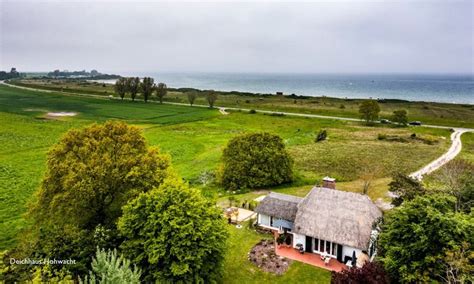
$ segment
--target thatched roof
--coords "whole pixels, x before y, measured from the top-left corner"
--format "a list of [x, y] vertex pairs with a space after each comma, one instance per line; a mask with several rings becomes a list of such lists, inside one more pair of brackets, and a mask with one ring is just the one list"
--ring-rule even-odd
[[368, 196], [360, 194], [319, 187], [314, 187], [308, 194], [298, 205], [294, 228], [294, 232], [300, 234], [341, 244], [364, 250], [367, 250], [372, 229], [372, 223], [383, 215], [376, 205], [372, 203]]
[[255, 212], [287, 220], [293, 222], [295, 219], [297, 208], [298, 203], [302, 200], [302, 198], [290, 195], [282, 194], [271, 192], [262, 200], [256, 208]]

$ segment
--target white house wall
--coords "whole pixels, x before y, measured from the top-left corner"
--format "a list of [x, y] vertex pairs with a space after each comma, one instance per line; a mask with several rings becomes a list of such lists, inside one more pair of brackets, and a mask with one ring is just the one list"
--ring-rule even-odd
[[261, 225], [270, 227], [270, 216], [262, 214], [258, 214], [258, 224]]
[[295, 246], [299, 243], [303, 245], [303, 249], [305, 249], [305, 237], [306, 239], [305, 235], [301, 235], [299, 234], [293, 233], [293, 247], [296, 248], [298, 248]]
[[359, 249], [346, 246], [343, 246], [343, 249], [342, 260], [344, 260], [346, 256], [351, 257], [352, 259], [353, 251], [357, 252], [356, 253], [356, 256], [363, 252]]

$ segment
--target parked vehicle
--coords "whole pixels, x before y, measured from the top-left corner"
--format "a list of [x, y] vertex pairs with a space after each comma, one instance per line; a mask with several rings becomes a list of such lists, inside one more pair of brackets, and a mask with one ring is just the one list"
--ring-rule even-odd
[[408, 125], [416, 126], [420, 126], [423, 124], [419, 121], [413, 121], [408, 123], [410, 124]]
[[391, 124], [392, 122], [390, 120], [386, 119], [382, 119], [381, 118], [380, 123], [385, 124]]

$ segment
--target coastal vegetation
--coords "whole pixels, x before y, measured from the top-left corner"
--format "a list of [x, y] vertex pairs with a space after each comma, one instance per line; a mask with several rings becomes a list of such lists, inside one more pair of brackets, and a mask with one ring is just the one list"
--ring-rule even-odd
[[[219, 96], [219, 106], [226, 107], [231, 107], [239, 109], [270, 110], [280, 112], [293, 112], [354, 118], [360, 118], [359, 107], [364, 100], [347, 98], [335, 98], [320, 96], [313, 97], [292, 95], [286, 95], [278, 96], [270, 94], [258, 94], [242, 92], [229, 92], [215, 91]], [[391, 99], [377, 100], [381, 109], [379, 117], [385, 119], [392, 119], [394, 110], [406, 110], [410, 121], [420, 121], [425, 124], [440, 125], [458, 127], [474, 127], [474, 106], [467, 104], [457, 104], [426, 102], [414, 102]], [[11, 83], [23, 86], [55, 91], [71, 92], [76, 93], [102, 95], [106, 96], [114, 94], [114, 86], [110, 84], [104, 84], [82, 80], [64, 79], [60, 80], [48, 79], [24, 79], [11, 81]], [[196, 97], [192, 102], [196, 105], [208, 105], [206, 97], [206, 90], [200, 90], [189, 88], [182, 88], [178, 89], [168, 88], [168, 95], [162, 101], [167, 102], [189, 104], [188, 93], [193, 92]]]

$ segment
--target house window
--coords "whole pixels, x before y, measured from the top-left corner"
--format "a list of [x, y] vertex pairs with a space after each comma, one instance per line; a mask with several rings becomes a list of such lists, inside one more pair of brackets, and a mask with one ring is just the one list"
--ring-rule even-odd
[[314, 242], [314, 246], [313, 250], [316, 252], [323, 253], [328, 253], [329, 255], [336, 256], [337, 254], [337, 244], [332, 242], [320, 239], [316, 239], [315, 237]]

